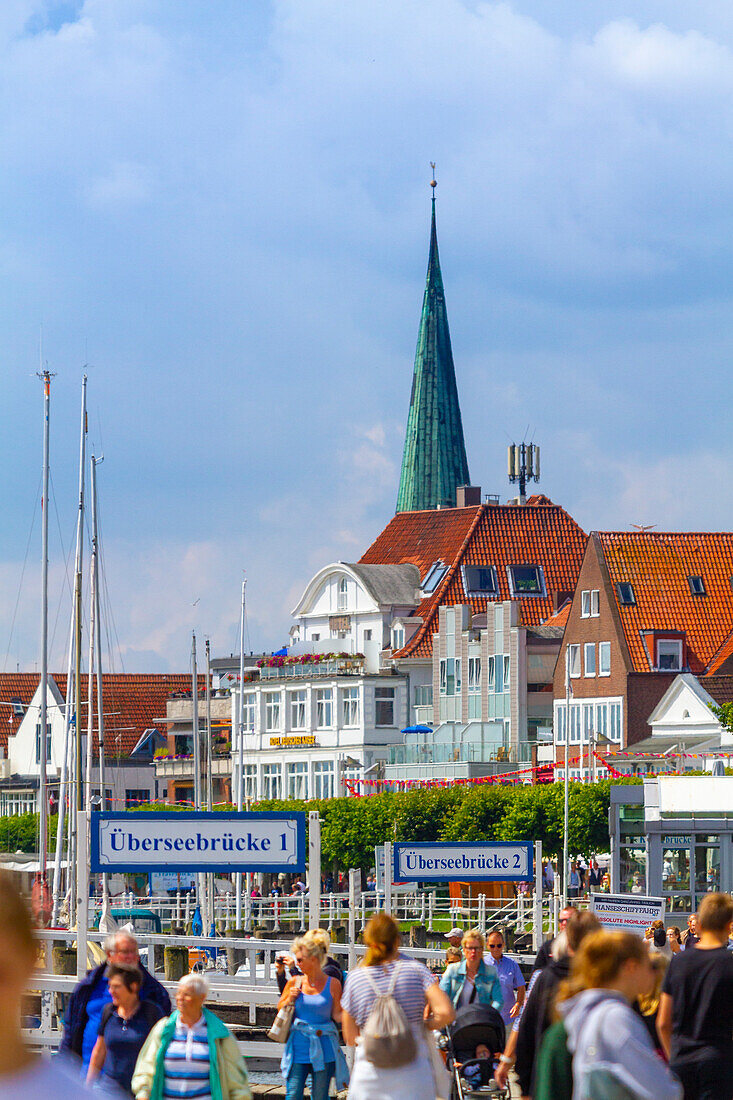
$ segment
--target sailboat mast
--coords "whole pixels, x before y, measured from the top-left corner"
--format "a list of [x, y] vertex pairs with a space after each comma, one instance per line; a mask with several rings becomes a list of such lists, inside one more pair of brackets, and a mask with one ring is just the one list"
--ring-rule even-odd
[[211, 705], [211, 676], [210, 653], [210, 642], [208, 637], [205, 642], [206, 676], [206, 693], [205, 697], [206, 715], [206, 732], [207, 748], [206, 771], [206, 795], [207, 809], [210, 813], [214, 809], [213, 796], [213, 757]]
[[[96, 687], [98, 738], [98, 769], [100, 789], [100, 810], [106, 810], [106, 785], [105, 766], [102, 659], [101, 648], [101, 558], [98, 531], [98, 507], [96, 469], [103, 458], [98, 459], [92, 454], [90, 468], [90, 480], [92, 512], [93, 583], [91, 603], [93, 610], [95, 626], [94, 641], [94, 662], [96, 670]], [[106, 911], [108, 892], [108, 877], [106, 873], [102, 875], [102, 885], [103, 911]], [[91, 767], [86, 781], [91, 785]]]
[[[59, 797], [59, 812], [57, 828], [56, 849], [53, 883], [53, 908], [52, 925], [58, 922], [61, 888], [61, 863], [63, 851], [63, 839], [66, 810], [70, 758], [73, 766], [73, 746], [75, 742], [75, 730], [72, 738], [72, 717], [76, 712], [72, 680], [76, 634], [77, 609], [76, 601], [73, 606], [70, 633], [66, 683], [65, 729], [64, 748], [61, 771]], [[75, 575], [81, 576], [83, 529], [84, 469], [87, 425], [86, 394], [87, 386], [87, 375], [82, 377], [80, 440], [79, 467], [79, 499], [76, 536]], [[72, 812], [69, 823], [69, 836], [74, 820]], [[71, 861], [68, 862], [68, 873], [72, 874]]]
[[[239, 740], [238, 755], [237, 809], [240, 813], [243, 809], [244, 793], [244, 778], [243, 774], [244, 760], [244, 708], [243, 703], [244, 681], [244, 650], [245, 616], [246, 578], [242, 582], [240, 628], [240, 655], [239, 678], [238, 717], [238, 734]], [[236, 906], [236, 917], [235, 922], [237, 930], [242, 928], [242, 874], [238, 871], [235, 882]]]
[[40, 802], [39, 857], [40, 879], [42, 890], [46, 882], [48, 830], [47, 763], [47, 696], [48, 674], [48, 517], [50, 428], [50, 373], [44, 369], [42, 376], [44, 387], [44, 421], [42, 499], [42, 575], [41, 670], [40, 735], [39, 757], [40, 767], [40, 777], [39, 782]]

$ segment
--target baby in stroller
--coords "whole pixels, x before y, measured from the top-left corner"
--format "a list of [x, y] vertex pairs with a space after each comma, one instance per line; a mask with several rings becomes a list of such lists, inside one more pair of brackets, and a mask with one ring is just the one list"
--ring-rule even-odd
[[496, 1061], [504, 1047], [505, 1039], [505, 1027], [500, 1014], [490, 1006], [475, 1003], [458, 1010], [454, 1022], [449, 1031], [449, 1066], [454, 1076], [454, 1093], [459, 1100], [503, 1100], [507, 1095], [506, 1090], [499, 1088], [494, 1081], [494, 1072]]

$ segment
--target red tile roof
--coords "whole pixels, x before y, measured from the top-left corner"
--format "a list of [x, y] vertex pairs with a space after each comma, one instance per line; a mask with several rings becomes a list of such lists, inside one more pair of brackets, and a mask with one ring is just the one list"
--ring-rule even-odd
[[712, 697], [719, 705], [727, 703], [733, 702], [733, 675], [718, 675], [716, 676], [707, 676], [701, 679], [701, 685]]
[[[691, 673], [704, 673], [732, 632], [733, 624], [733, 533], [599, 532], [597, 536], [607, 565], [633, 666], [636, 671], [649, 671], [650, 665], [642, 636], [643, 631], [684, 631], [687, 645], [687, 659]], [[634, 605], [620, 605], [616, 586], [620, 581], [633, 584], [636, 601]], [[702, 576], [706, 595], [692, 595], [688, 580], [690, 576]]]
[[564, 629], [567, 625], [569, 615], [572, 605], [572, 599], [567, 599], [557, 612], [550, 616], [544, 623], [545, 626], [555, 626]]
[[[103, 700], [106, 750], [109, 755], [128, 756], [146, 729], [156, 728], [165, 735], [167, 731], [166, 723], [161, 721], [166, 712], [166, 701], [173, 694], [191, 692], [191, 676], [186, 674], [155, 674], [147, 675], [103, 674]], [[11, 706], [4, 705], [18, 697], [27, 709], [40, 682], [40, 673], [23, 673], [18, 674], [0, 674], [0, 727], [0, 746], [6, 750], [9, 735], [16, 735], [23, 716], [16, 716]], [[53, 678], [64, 700], [66, 696], [66, 675], [53, 674]], [[93, 692], [94, 722], [93, 729], [97, 732], [96, 711], [96, 683]], [[82, 678], [82, 700], [87, 699], [87, 678], [85, 674]], [[201, 694], [205, 691], [205, 677], [199, 676]], [[84, 728], [86, 731], [86, 705], [84, 711]]]
[[[520, 597], [523, 622], [529, 626], [543, 623], [554, 611], [553, 592], [571, 594], [575, 588], [586, 543], [586, 534], [562, 508], [543, 498], [541, 503], [518, 506], [482, 505], [464, 508], [398, 513], [359, 561], [364, 564], [412, 563], [417, 566], [423, 579], [433, 563], [440, 560], [449, 568], [434, 592], [421, 601], [413, 614], [423, 619], [423, 624], [397, 656], [428, 657], [432, 654], [432, 636], [437, 628], [437, 610], [440, 605], [470, 604], [474, 614], [485, 612], [488, 602], [512, 599], [506, 566], [521, 564], [543, 566], [546, 595]], [[467, 597], [463, 585], [461, 564], [495, 566], [499, 595], [491, 597]]]
[[[708, 667], [707, 675], [712, 676], [719, 672], [733, 656], [733, 631], [732, 631], [715, 654]], [[729, 667], [733, 668], [733, 664]]]

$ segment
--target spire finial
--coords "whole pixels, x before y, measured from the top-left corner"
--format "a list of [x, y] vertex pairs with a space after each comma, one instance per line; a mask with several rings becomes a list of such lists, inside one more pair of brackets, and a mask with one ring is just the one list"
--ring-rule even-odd
[[437, 185], [437, 181], [435, 178], [435, 162], [430, 162], [433, 177], [431, 181], [430, 185], [432, 189], [432, 197], [434, 201], [435, 195], [435, 189]]

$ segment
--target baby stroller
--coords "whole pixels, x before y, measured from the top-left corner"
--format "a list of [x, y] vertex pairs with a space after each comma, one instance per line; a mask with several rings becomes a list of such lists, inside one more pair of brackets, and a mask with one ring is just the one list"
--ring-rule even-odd
[[[505, 1100], [508, 1096], [507, 1090], [499, 1088], [494, 1081], [494, 1071], [497, 1060], [505, 1046], [505, 1025], [499, 1013], [492, 1007], [474, 1002], [458, 1010], [454, 1021], [446, 1034], [447, 1065], [453, 1076], [453, 1094], [456, 1100]], [[477, 1048], [487, 1047], [488, 1053], [482, 1050], [483, 1057], [477, 1057]]]

